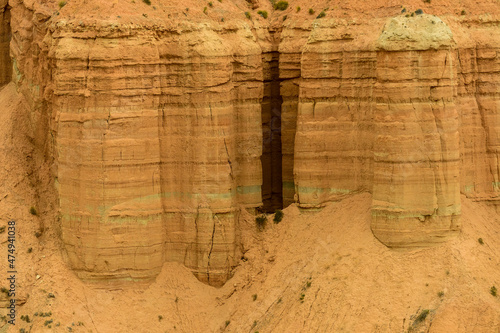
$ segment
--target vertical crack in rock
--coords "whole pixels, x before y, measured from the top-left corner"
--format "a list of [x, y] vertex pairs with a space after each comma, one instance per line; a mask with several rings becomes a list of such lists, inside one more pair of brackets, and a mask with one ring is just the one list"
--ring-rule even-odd
[[215, 229], [215, 222], [216, 218], [218, 220], [217, 214], [214, 214], [212, 219], [213, 223], [213, 227], [210, 244], [210, 247], [208, 255], [207, 266], [207, 283], [210, 284], [210, 262], [213, 249], [214, 245]]
[[[262, 170], [263, 174], [262, 195], [263, 207], [265, 211], [272, 212], [283, 207], [283, 188], [282, 169], [283, 157], [282, 153], [281, 116], [281, 111], [283, 100], [280, 90], [281, 84], [279, 68], [280, 60], [280, 53], [274, 50], [262, 55], [263, 59], [264, 94], [262, 104], [262, 131], [263, 135], [262, 160]], [[271, 31], [272, 36], [278, 35], [278, 32]]]
[[232, 180], [234, 180], [234, 176], [233, 169], [229, 153], [227, 145], [225, 135], [223, 130], [224, 139], [223, 137], [223, 141], [224, 143], [226, 154], [227, 154], [227, 158], [228, 164], [230, 168], [230, 176]]

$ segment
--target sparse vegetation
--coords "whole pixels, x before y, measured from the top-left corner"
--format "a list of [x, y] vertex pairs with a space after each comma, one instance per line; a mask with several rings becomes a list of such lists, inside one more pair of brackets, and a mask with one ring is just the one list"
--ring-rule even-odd
[[415, 323], [417, 324], [423, 322], [426, 318], [430, 312], [430, 310], [426, 309], [424, 309], [417, 317], [414, 322]]
[[310, 8], [309, 8], [308, 12], [311, 16], [312, 15], [315, 13], [314, 9]]
[[280, 10], [283, 11], [287, 9], [288, 7], [288, 2], [286, 1], [281, 1], [277, 2], [274, 6], [275, 11], [276, 10]]
[[3, 226], [1, 227], [0, 228], [0, 233], [4, 233], [6, 229], [6, 228], [7, 227]]
[[208, 6], [211, 7], [213, 7], [213, 2], [208, 2]]
[[27, 253], [32, 253], [33, 248], [32, 250], [31, 246], [29, 249], [28, 247]]
[[482, 238], [479, 238], [478, 240], [479, 244], [483, 245], [484, 243]]
[[439, 291], [441, 292], [438, 292], [437, 296], [438, 294], [438, 297], [442, 298], [444, 296], [444, 292], [443, 291]]
[[464, 10], [462, 10], [461, 13], [462, 16], [466, 15], [466, 11]]
[[148, 5], [151, 5], [151, 1], [149, 0], [143, 0], [144, 3]]
[[163, 316], [162, 315], [158, 315], [158, 319], [160, 322], [163, 318]]
[[299, 298], [299, 299], [301, 302], [302, 304], [304, 302], [305, 294], [303, 293], [302, 292]]
[[204, 14], [208, 14], [207, 13], [208, 8], [206, 7], [204, 7], [203, 12]]
[[417, 9], [415, 12], [415, 14], [419, 15], [423, 14], [423, 10], [421, 9]]
[[283, 211], [278, 209], [278, 210], [275, 211], [275, 214], [273, 220], [275, 224], [277, 224], [282, 221], [282, 219], [284, 215]]
[[229, 326], [230, 322], [230, 320], [226, 320], [225, 323], [225, 327]]
[[431, 1], [432, 0], [423, 0], [424, 3], [429, 3], [430, 5]]
[[58, 4], [60, 9], [61, 9], [66, 5], [66, 1], [60, 1]]
[[301, 7], [299, 6], [296, 7], [296, 12], [299, 12], [301, 9]]
[[316, 18], [322, 18], [326, 16], [326, 15], [325, 11], [321, 11]]
[[245, 15], [247, 19], [251, 19], [251, 14], [249, 12], [245, 12]]
[[29, 211], [31, 215], [37, 216], [38, 213], [37, 212], [36, 208], [33, 206], [31, 206]]
[[259, 229], [259, 230], [263, 230], [265, 227], [267, 222], [267, 218], [265, 214], [264, 214], [256, 217], [256, 224]]
[[42, 233], [40, 231], [36, 231], [34, 234], [36, 238], [37, 238], [41, 237]]
[[285, 21], [287, 19], [287, 15], [284, 15], [283, 17], [283, 21]]
[[265, 19], [269, 18], [268, 17], [268, 15], [267, 11], [258, 10], [260, 11], [256, 12], [263, 17]]
[[256, 301], [258, 296], [256, 295], [258, 294], [253, 294], [252, 296], [252, 300], [255, 301]]
[[490, 289], [490, 294], [495, 297], [497, 296], [497, 288], [494, 286], [493, 285]]

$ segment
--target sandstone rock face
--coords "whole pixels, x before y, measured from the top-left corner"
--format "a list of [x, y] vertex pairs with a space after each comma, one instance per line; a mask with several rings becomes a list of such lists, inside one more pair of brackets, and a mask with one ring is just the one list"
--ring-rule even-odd
[[[31, 62], [20, 50], [28, 48], [13, 41], [14, 59], [21, 59], [18, 84], [32, 98], [45, 99], [50, 118], [55, 185], [59, 196], [61, 235], [70, 265], [82, 279], [140, 280], [154, 278], [165, 261], [178, 261], [190, 268], [200, 280], [217, 286], [226, 281], [235, 262], [237, 239], [236, 224], [240, 207], [257, 207], [262, 205], [261, 187], [262, 171], [260, 159], [262, 152], [261, 101], [263, 97], [263, 68], [260, 48], [248, 28], [215, 31], [202, 25], [187, 25], [182, 32], [128, 27], [117, 29], [111, 27], [99, 28], [60, 23], [54, 31], [47, 31], [43, 41], [46, 53], [40, 76], [28, 72]], [[18, 18], [25, 17], [30, 22], [33, 12], [19, 5], [14, 10]], [[37, 97], [30, 89], [34, 86], [46, 93]], [[32, 49], [36, 44], [30, 39], [22, 41]], [[45, 81], [44, 75], [50, 75], [52, 81]]]
[[[124, 271], [136, 278], [155, 276], [165, 259], [179, 261], [192, 269], [199, 278], [213, 284], [226, 281], [235, 258], [237, 206], [256, 207], [261, 205], [261, 132], [260, 101], [262, 97], [262, 67], [260, 51], [256, 44], [249, 43], [244, 30], [222, 36], [210, 30], [196, 29], [179, 35], [167, 33], [158, 41], [147, 35], [127, 36], [119, 43], [112, 39], [95, 37], [86, 39], [61, 34], [53, 43], [56, 81], [54, 107], [58, 113], [57, 137], [58, 177], [62, 219], [63, 236], [73, 266], [84, 275], [98, 275]], [[81, 69], [75, 81], [74, 68]]]
[[320, 208], [327, 202], [340, 200], [355, 192], [372, 192], [372, 231], [379, 240], [390, 247], [424, 246], [444, 241], [460, 229], [460, 194], [494, 203], [499, 199], [500, 178], [499, 155], [500, 57], [498, 21], [493, 18], [469, 21], [427, 15], [379, 17], [361, 23], [351, 19], [285, 20], [271, 24], [238, 19], [225, 23], [203, 20], [158, 20], [124, 23], [112, 21], [92, 23], [58, 17], [53, 10], [35, 1], [16, 2], [11, 9], [1, 2], [2, 14], [0, 57], [5, 58], [11, 25], [13, 34], [10, 46], [12, 65], [2, 59], [0, 70], [0, 82], [13, 80], [31, 106], [37, 144], [53, 165], [51, 170], [59, 209], [59, 228], [68, 263], [83, 280], [145, 280], [155, 278], [165, 261], [183, 262], [202, 281], [219, 286], [227, 280], [239, 257], [239, 235], [238, 216], [241, 208], [273, 210], [296, 202], [302, 208]]

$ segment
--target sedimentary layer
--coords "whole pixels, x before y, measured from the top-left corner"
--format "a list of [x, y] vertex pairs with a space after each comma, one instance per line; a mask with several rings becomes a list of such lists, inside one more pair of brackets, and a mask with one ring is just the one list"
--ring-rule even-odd
[[[165, 261], [176, 261], [188, 266], [199, 279], [216, 286], [225, 283], [240, 256], [238, 216], [241, 209], [262, 208], [268, 212], [296, 202], [301, 208], [320, 208], [326, 203], [363, 191], [372, 193], [372, 232], [381, 242], [392, 247], [425, 246], [446, 240], [460, 229], [460, 192], [476, 200], [498, 201], [500, 183], [498, 117], [500, 102], [500, 35], [497, 17], [483, 16], [462, 17], [401, 13], [400, 7], [374, 12], [376, 17], [359, 21], [327, 9], [324, 17], [293, 20], [294, 8], [273, 12], [270, 19], [243, 14], [249, 9], [245, 1], [225, 2], [209, 9], [169, 7], [160, 1], [157, 8], [133, 4], [122, 4], [120, 15], [114, 15], [115, 2], [101, 5], [106, 17], [84, 3], [69, 3], [58, 11], [56, 5], [21, 0], [8, 6], [4, 1], [0, 34], [0, 83], [12, 80], [30, 106], [36, 144], [47, 158], [59, 207], [57, 225], [69, 265], [85, 280], [142, 280], [155, 278]], [[79, 19], [79, 10], [86, 10], [100, 19]]]

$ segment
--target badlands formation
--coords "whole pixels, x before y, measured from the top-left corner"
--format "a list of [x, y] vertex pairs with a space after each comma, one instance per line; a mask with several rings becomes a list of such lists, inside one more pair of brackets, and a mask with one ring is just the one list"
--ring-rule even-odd
[[[245, 1], [143, 0], [0, 0], [0, 133], [3, 163], [0, 208], [1, 226], [13, 219], [19, 222], [19, 313], [30, 317], [14, 327], [2, 321], [0, 332], [69, 332], [404, 332], [500, 332], [500, 301], [491, 288], [500, 285], [500, 109], [500, 1], [492, 0], [378, 2], [290, 0], [282, 11], [266, 0]], [[284, 221], [257, 230], [255, 215], [284, 209]], [[35, 315], [50, 310], [52, 323]], [[4, 274], [7, 262], [0, 262]]]

